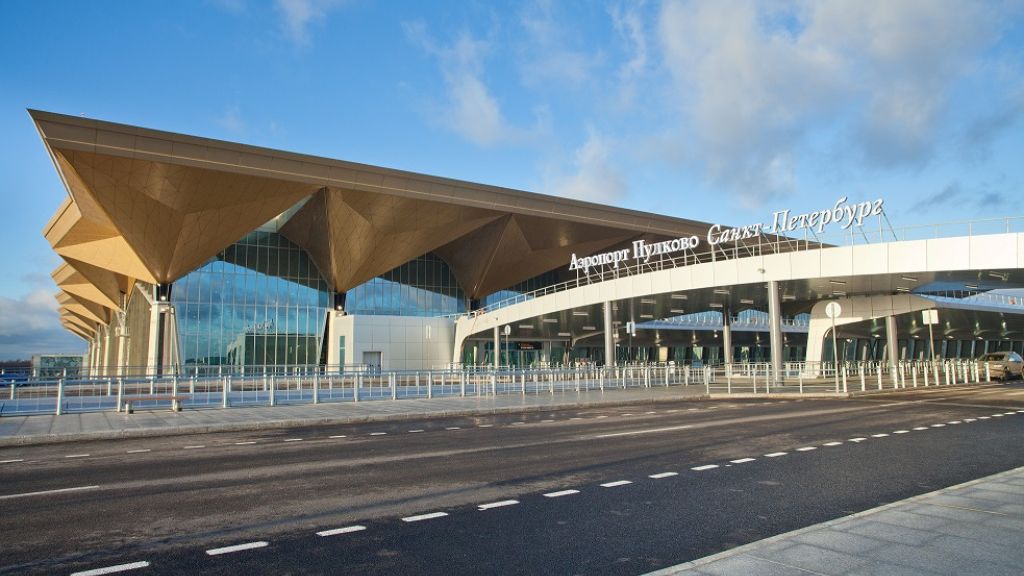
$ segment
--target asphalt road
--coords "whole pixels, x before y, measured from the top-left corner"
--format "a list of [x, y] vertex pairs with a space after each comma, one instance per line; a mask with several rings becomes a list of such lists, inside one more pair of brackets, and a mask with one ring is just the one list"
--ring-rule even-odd
[[0, 449], [0, 573], [58, 573], [137, 565], [129, 574], [501, 573], [506, 574], [637, 574], [697, 558], [772, 535], [1024, 465], [1024, 385], [1019, 383], [966, 390], [932, 390], [851, 400], [743, 401], [720, 400], [494, 416], [65, 444]]

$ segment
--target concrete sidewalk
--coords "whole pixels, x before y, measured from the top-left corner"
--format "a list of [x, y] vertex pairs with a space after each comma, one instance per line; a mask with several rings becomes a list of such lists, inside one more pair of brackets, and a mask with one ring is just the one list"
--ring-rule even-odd
[[669, 402], [706, 398], [704, 385], [661, 388], [612, 389], [545, 394], [451, 397], [328, 403], [228, 408], [189, 409], [176, 413], [167, 409], [148, 411], [138, 410], [132, 415], [112, 411], [73, 413], [58, 415], [7, 416], [0, 418], [0, 446], [23, 445], [82, 440], [175, 435], [214, 432], [254, 430], [332, 424], [538, 411], [624, 404]]
[[657, 571], [647, 576], [692, 575], [879, 575], [952, 575], [957, 574], [1018, 575], [1024, 572], [1024, 467], [876, 508], [847, 517], [776, 536], [691, 562]]

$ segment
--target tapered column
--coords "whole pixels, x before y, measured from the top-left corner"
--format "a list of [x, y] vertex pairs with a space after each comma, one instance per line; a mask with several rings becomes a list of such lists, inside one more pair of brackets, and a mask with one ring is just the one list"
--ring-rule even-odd
[[768, 290], [770, 341], [772, 370], [772, 381], [776, 383], [780, 382], [783, 354], [783, 341], [781, 329], [781, 308], [778, 282], [771, 279], [768, 283]]
[[723, 316], [722, 343], [723, 341], [723, 359], [726, 364], [730, 364], [733, 363], [733, 350], [731, 328], [731, 309], [725, 307], [722, 312]]
[[897, 346], [898, 341], [897, 334], [896, 319], [894, 315], [886, 316], [886, 327], [887, 349], [888, 362], [890, 369], [890, 373], [895, 377], [897, 364], [899, 353]]
[[615, 360], [614, 329], [612, 317], [612, 304], [609, 300], [603, 303], [603, 319], [605, 359], [605, 366], [615, 366]]

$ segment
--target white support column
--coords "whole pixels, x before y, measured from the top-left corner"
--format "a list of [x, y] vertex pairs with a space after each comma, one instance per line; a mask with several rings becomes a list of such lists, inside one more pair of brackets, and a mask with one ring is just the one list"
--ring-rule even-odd
[[496, 325], [493, 329], [494, 352], [493, 365], [495, 371], [498, 371], [500, 368], [500, 357], [501, 353], [500, 342], [500, 334], [499, 327]]
[[731, 365], [733, 362], [733, 350], [731, 328], [731, 308], [723, 308], [722, 312], [723, 316], [722, 342], [723, 348], [723, 360], [726, 365], [726, 371], [727, 379], [731, 374]]
[[781, 307], [778, 284], [775, 280], [768, 281], [768, 288], [770, 340], [772, 368], [772, 382], [776, 384], [780, 382], [783, 354], [783, 341], [781, 329]]
[[605, 366], [615, 366], [615, 359], [614, 328], [612, 317], [612, 304], [609, 300], [603, 303], [603, 318], [604, 340]]
[[895, 315], [889, 315], [885, 317], [886, 325], [887, 353], [890, 373], [894, 378], [896, 374], [899, 357], [896, 321]]

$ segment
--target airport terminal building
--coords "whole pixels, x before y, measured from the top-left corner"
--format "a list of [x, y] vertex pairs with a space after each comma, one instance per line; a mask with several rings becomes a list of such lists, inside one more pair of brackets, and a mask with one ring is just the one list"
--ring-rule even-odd
[[[543, 366], [645, 362], [700, 363], [823, 360], [835, 354], [851, 359], [916, 358], [931, 350], [947, 357], [974, 357], [989, 350], [1023, 350], [1024, 338], [1016, 299], [985, 297], [992, 290], [1024, 287], [1024, 239], [1008, 224], [991, 233], [975, 229], [958, 245], [891, 245], [881, 228], [866, 233], [867, 222], [883, 221], [882, 201], [829, 203], [820, 214], [773, 213], [768, 225], [724, 226], [490, 186], [39, 111], [29, 111], [68, 193], [43, 232], [63, 262], [53, 273], [64, 327], [88, 341], [87, 366], [93, 373], [126, 375], [271, 370], [418, 370], [442, 367]], [[821, 322], [828, 301], [840, 301], [842, 350], [822, 344], [834, 330]], [[842, 252], [819, 236], [825, 212], [852, 241]], [[918, 311], [942, 308], [939, 331], [928, 333]]]

